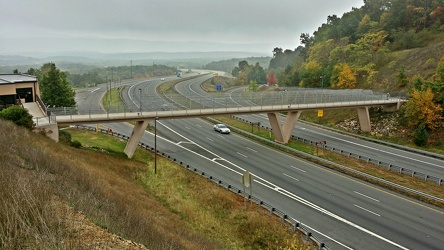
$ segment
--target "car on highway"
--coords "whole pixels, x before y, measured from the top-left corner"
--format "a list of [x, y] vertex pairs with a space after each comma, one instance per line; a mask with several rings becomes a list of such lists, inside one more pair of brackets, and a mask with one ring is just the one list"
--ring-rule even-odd
[[166, 78], [161, 78], [161, 81], [164, 81], [165, 79]]
[[225, 124], [217, 124], [213, 126], [213, 129], [218, 132], [224, 134], [230, 134], [231, 131], [230, 130]]
[[166, 111], [169, 110], [170, 110], [170, 106], [167, 104], [162, 104], [162, 110]]

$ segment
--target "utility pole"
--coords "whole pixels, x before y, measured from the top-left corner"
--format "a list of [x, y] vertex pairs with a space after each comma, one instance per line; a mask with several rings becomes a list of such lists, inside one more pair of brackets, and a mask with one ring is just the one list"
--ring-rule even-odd
[[142, 110], [142, 90], [143, 89], [139, 88], [140, 99], [139, 104], [139, 111], [141, 114]]
[[322, 75], [320, 76], [321, 80], [321, 87], [323, 90], [324, 85], [323, 87], [323, 82], [324, 76]]
[[155, 120], [154, 128], [155, 132], [154, 130], [155, 135], [154, 140], [154, 152], [155, 150], [154, 155], [154, 174], [158, 173], [157, 172], [157, 123], [158, 117], [156, 117]]
[[132, 75], [132, 61], [131, 59], [130, 64], [131, 76], [131, 80], [133, 78]]
[[112, 96], [111, 98], [112, 86], [112, 82], [110, 79], [109, 83], [110, 87], [109, 85], [109, 99], [111, 103]]

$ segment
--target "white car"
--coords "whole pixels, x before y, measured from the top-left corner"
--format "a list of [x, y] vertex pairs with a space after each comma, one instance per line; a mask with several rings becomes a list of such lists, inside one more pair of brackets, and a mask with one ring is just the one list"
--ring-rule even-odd
[[213, 129], [218, 132], [221, 133], [226, 134], [230, 134], [230, 130], [226, 125], [222, 124], [217, 124], [213, 126]]

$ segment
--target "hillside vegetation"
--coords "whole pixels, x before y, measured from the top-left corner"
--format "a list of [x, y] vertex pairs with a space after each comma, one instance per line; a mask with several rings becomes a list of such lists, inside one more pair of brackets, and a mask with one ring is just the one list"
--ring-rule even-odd
[[[375, 91], [408, 98], [409, 102], [395, 115], [398, 131], [404, 131], [400, 136], [407, 137], [406, 143], [413, 143], [417, 146], [424, 147], [431, 143], [435, 147], [442, 147], [444, 130], [444, 2], [433, 0], [365, 0], [362, 8], [356, 8], [340, 17], [333, 15], [327, 16], [327, 21], [311, 35], [305, 33], [300, 35], [300, 40], [303, 45], [293, 50], [275, 47], [269, 67], [269, 72], [276, 72], [279, 86], [344, 89], [369, 89]], [[345, 119], [356, 119], [351, 116]]]
[[125, 142], [110, 136], [80, 131], [71, 131], [78, 145], [82, 144], [84, 148], [76, 148], [57, 143], [40, 134], [35, 133], [6, 121], [0, 119], [0, 196], [0, 249], [205, 249], [311, 249], [296, 235], [277, 219], [254, 204], [248, 204], [245, 210], [242, 198], [171, 162], [160, 157], [157, 176], [153, 174], [153, 156], [139, 148], [135, 154], [136, 160], [127, 159], [121, 152], [108, 149], [107, 144], [122, 148]]
[[312, 34], [300, 34], [300, 40], [303, 45], [294, 50], [283, 50], [279, 48], [274, 48], [274, 57], [270, 63], [270, 69], [279, 71], [279, 78], [280, 84], [291, 86], [320, 87], [324, 83], [324, 87], [343, 88], [365, 88], [387, 92], [402, 89], [410, 84], [397, 81], [404, 80], [409, 81], [412, 77], [419, 76], [427, 80], [434, 80], [435, 70], [444, 53], [444, 5], [443, 1], [419, 0], [366, 0], [364, 6], [356, 8], [340, 17], [333, 15], [327, 17], [327, 21]]

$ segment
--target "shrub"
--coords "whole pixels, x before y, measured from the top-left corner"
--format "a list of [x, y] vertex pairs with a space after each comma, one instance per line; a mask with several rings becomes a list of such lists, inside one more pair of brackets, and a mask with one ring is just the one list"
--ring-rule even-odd
[[33, 129], [34, 125], [32, 118], [28, 111], [20, 106], [15, 105], [4, 109], [0, 112], [0, 118], [2, 119], [11, 121], [17, 125], [30, 129]]
[[422, 147], [427, 145], [429, 137], [429, 135], [424, 124], [420, 124], [417, 129], [416, 128], [413, 132], [413, 141], [415, 145], [420, 146]]
[[70, 133], [64, 130], [59, 130], [59, 142], [66, 144], [72, 143], [71, 142], [72, 138]]
[[82, 145], [79, 141], [75, 140], [71, 142], [70, 145], [71, 146], [77, 148], [81, 148], [82, 146]]

